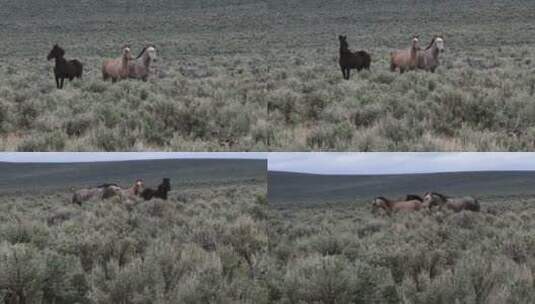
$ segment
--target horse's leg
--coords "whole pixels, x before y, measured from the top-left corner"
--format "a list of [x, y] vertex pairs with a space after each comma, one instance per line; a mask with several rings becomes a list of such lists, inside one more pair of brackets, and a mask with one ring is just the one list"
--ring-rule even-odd
[[55, 76], [56, 86], [58, 90], [60, 87], [59, 77], [57, 76]]
[[350, 78], [350, 70], [352, 69], [348, 68], [346, 69], [347, 73], [347, 80], [351, 79]]
[[395, 66], [394, 62], [391, 62], [390, 68], [391, 72], [395, 72], [396, 68], [396, 64]]
[[342, 65], [341, 67], [341, 70], [343, 74], [343, 78], [346, 79], [346, 76], [345, 69]]
[[61, 78], [61, 82], [60, 89], [63, 89], [64, 83], [64, 79], [66, 78], [62, 77]]

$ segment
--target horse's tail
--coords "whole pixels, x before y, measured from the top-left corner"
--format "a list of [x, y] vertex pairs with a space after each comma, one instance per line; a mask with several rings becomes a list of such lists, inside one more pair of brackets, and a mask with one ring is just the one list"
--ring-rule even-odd
[[393, 73], [396, 69], [395, 58], [396, 52], [390, 52], [390, 69]]
[[109, 62], [109, 60], [104, 60], [104, 61], [101, 68], [103, 79], [103, 80], [107, 80], [109, 78], [109, 74], [107, 72], [107, 66]]
[[74, 193], [72, 197], [71, 203], [72, 202], [74, 204], [76, 204], [81, 205], [81, 201], [79, 195], [76, 193]]
[[80, 78], [82, 78], [83, 70], [83, 64], [79, 61], [75, 59], [76, 60], [71, 60], [72, 65], [75, 66], [76, 74], [75, 72], [75, 77]]

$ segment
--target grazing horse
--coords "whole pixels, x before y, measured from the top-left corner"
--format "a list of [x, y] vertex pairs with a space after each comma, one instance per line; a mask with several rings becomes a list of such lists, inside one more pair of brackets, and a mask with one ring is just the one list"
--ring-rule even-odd
[[418, 64], [418, 53], [420, 49], [419, 44], [419, 40], [417, 36], [413, 36], [411, 48], [403, 50], [398, 50], [391, 53], [391, 64], [390, 68], [393, 73], [399, 67], [400, 73], [404, 73], [407, 70], [413, 70], [417, 68]]
[[423, 206], [422, 201], [416, 199], [408, 200], [392, 201], [384, 197], [376, 197], [372, 202], [372, 206], [373, 210], [381, 209], [386, 210], [387, 214], [391, 214], [392, 212], [405, 211], [415, 211], [420, 210]]
[[131, 50], [130, 50], [129, 46], [124, 46], [122, 50], [122, 56], [118, 58], [114, 59], [108, 59], [103, 62], [102, 69], [103, 80], [105, 81], [110, 78], [112, 79], [112, 82], [116, 82], [117, 80], [126, 79], [128, 76], [128, 69], [129, 61], [132, 60]]
[[147, 81], [150, 70], [151, 63], [156, 60], [156, 49], [154, 45], [149, 45], [144, 47], [140, 54], [136, 58], [136, 59], [129, 62], [128, 67], [128, 77], [135, 79], [142, 79], [143, 81]]
[[55, 44], [52, 49], [47, 56], [47, 60], [55, 59], [55, 63], [54, 72], [56, 84], [58, 89], [62, 89], [64, 84], [64, 79], [67, 78], [71, 81], [75, 78], [82, 78], [83, 66], [81, 62], [75, 59], [67, 61], [64, 57], [65, 52], [62, 48]]
[[371, 61], [371, 57], [367, 52], [363, 51], [358, 51], [354, 53], [349, 50], [347, 41], [347, 37], [341, 35], [339, 36], [340, 46], [340, 55], [339, 62], [343, 75], [346, 80], [350, 79], [350, 69], [357, 69], [357, 71], [361, 71], [363, 69], [369, 70]]
[[418, 52], [418, 69], [420, 69], [434, 73], [435, 69], [439, 66], [440, 62], [439, 61], [439, 53], [444, 52], [444, 39], [440, 36], [434, 36], [428, 47], [424, 50]]
[[424, 196], [424, 204], [428, 205], [430, 209], [435, 206], [439, 206], [439, 208], [445, 207], [454, 211], [459, 212], [463, 210], [468, 210], [476, 212], [480, 212], [480, 205], [478, 201], [474, 198], [470, 196], [453, 198], [452, 197], [448, 197], [442, 194], [434, 192], [427, 192]]
[[168, 178], [164, 178], [162, 182], [158, 187], [157, 190], [156, 190], [149, 188], [144, 189], [141, 195], [144, 199], [145, 200], [149, 200], [153, 198], [153, 197], [158, 198], [165, 200], [167, 200], [167, 193], [171, 190], [170, 179]]

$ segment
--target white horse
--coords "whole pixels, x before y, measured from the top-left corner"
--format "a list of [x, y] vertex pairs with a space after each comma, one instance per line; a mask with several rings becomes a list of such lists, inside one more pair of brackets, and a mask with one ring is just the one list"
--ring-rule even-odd
[[440, 36], [434, 36], [428, 47], [424, 50], [418, 52], [418, 69], [422, 69], [434, 73], [435, 69], [439, 66], [440, 62], [439, 61], [439, 53], [444, 52], [444, 39]]
[[140, 54], [133, 60], [129, 61], [128, 66], [128, 78], [141, 79], [146, 82], [150, 71], [151, 63], [155, 61], [157, 56], [157, 52], [154, 45], [149, 45], [144, 47]]

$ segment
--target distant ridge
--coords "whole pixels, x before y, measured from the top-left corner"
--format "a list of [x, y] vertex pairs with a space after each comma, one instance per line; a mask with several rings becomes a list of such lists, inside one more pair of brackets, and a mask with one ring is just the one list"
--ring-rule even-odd
[[77, 163], [14, 163], [0, 162], [0, 193], [43, 191], [58, 189], [67, 189], [71, 187], [90, 186], [106, 182], [115, 182], [124, 185], [128, 185], [138, 178], [143, 178], [147, 185], [157, 185], [163, 177], [170, 177], [173, 185], [220, 184], [232, 182], [249, 181], [266, 182], [266, 160], [243, 159], [157, 159], [151, 160], [113, 161]]
[[479, 197], [498, 196], [507, 196], [519, 194], [528, 195], [535, 195], [535, 171], [488, 171], [400, 174], [376, 175], [327, 175], [273, 171], [268, 171], [268, 199], [271, 204], [292, 205], [300, 205], [343, 202], [366, 201], [380, 195], [396, 197], [411, 193], [420, 194], [427, 191], [435, 191], [453, 195], [474, 195]]

